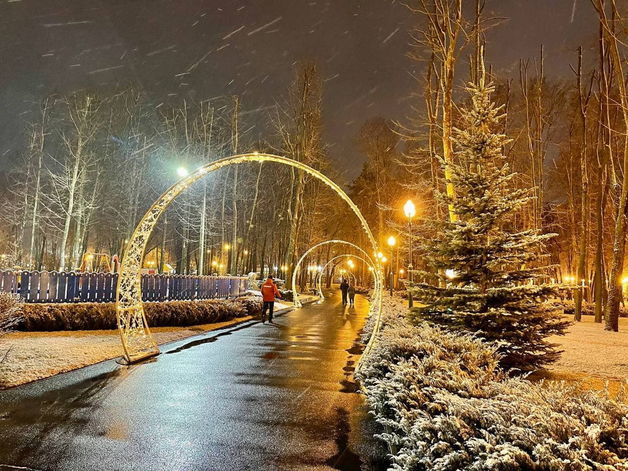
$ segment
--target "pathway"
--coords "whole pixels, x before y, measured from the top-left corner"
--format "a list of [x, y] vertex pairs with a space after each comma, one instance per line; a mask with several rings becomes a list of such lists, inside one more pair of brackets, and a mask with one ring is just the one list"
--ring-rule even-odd
[[337, 295], [322, 303], [310, 305], [277, 318], [274, 325], [252, 322], [164, 346], [160, 357], [138, 365], [124, 367], [110, 361], [6, 391], [0, 393], [0, 464], [46, 470], [90, 470], [105, 469], [128, 470], [303, 470], [334, 469], [357, 470], [376, 446], [362, 429], [371, 426], [351, 375], [360, 350], [357, 340], [368, 310], [368, 302], [359, 296], [355, 308], [343, 308]]

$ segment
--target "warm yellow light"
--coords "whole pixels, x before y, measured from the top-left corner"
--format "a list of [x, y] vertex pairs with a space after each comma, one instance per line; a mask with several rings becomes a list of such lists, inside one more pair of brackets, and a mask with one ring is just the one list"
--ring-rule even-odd
[[387, 240], [388, 245], [391, 247], [395, 246], [396, 244], [396, 239], [395, 237], [391, 235]]
[[218, 264], [218, 262], [214, 260], [213, 262], [212, 260], [212, 266], [216, 267]]
[[378, 257], [376, 258], [382, 259], [384, 257], [382, 252], [378, 252], [376, 256]]
[[181, 167], [177, 168], [177, 175], [180, 177], [184, 177], [188, 176], [188, 170], [184, 167]]
[[244, 250], [243, 253], [244, 255], [248, 255], [249, 253], [249, 251], [248, 250]]
[[381, 258], [381, 262], [384, 263], [388, 262], [387, 261], [387, 257], [383, 256]]
[[412, 219], [416, 214], [416, 209], [414, 204], [412, 200], [408, 200], [403, 207], [405, 216], [409, 219]]
[[369, 266], [368, 269], [369, 271], [373, 271], [373, 267]]
[[399, 272], [402, 276], [405, 272], [405, 271], [403, 268], [399, 270]]
[[622, 280], [622, 284], [624, 284], [628, 283], [628, 277], [624, 277]]
[[446, 277], [450, 279], [452, 279], [456, 278], [457, 274], [456, 274], [455, 270], [451, 269], [446, 269], [445, 272]]
[[227, 243], [223, 245], [223, 249], [227, 251], [230, 250], [231, 246]]
[[355, 264], [354, 264], [353, 260], [349, 259], [348, 261], [348, 265], [352, 268], [354, 268]]
[[287, 270], [287, 266], [286, 265], [282, 265], [281, 268], [282, 271], [286, 271]]

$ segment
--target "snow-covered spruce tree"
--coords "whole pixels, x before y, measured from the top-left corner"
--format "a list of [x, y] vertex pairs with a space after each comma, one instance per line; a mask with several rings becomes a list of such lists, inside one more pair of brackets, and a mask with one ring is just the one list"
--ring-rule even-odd
[[569, 323], [544, 305], [544, 301], [554, 293], [553, 287], [541, 282], [544, 271], [541, 258], [544, 240], [552, 236], [532, 231], [516, 231], [514, 221], [515, 212], [531, 199], [532, 192], [528, 189], [516, 189], [512, 182], [516, 175], [509, 167], [502, 151], [508, 139], [497, 131], [503, 109], [490, 100], [495, 87], [481, 78], [478, 84], [467, 85], [472, 101], [461, 113], [461, 128], [454, 130], [455, 160], [448, 168], [456, 196], [451, 199], [441, 196], [454, 208], [456, 221], [434, 221], [432, 235], [421, 242], [426, 270], [421, 274], [426, 282], [414, 284], [413, 293], [424, 305], [414, 309], [412, 315], [417, 320], [425, 320], [455, 330], [471, 331], [497, 347], [502, 367], [509, 370], [529, 371], [556, 360], [560, 352], [545, 339], [552, 334], [562, 334]]

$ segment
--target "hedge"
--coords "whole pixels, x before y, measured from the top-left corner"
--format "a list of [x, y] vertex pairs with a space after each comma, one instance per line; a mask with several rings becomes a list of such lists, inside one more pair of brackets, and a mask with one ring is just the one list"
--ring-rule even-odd
[[523, 378], [510, 378], [500, 370], [495, 350], [473, 336], [450, 332], [424, 324], [415, 326], [405, 320], [406, 307], [397, 300], [386, 300], [385, 305], [385, 325], [369, 355], [364, 358], [358, 377], [364, 387], [368, 403], [376, 419], [384, 428], [380, 437], [391, 449], [391, 470], [403, 471], [556, 470], [628, 470], [628, 406], [622, 396], [616, 401], [598, 392], [580, 390], [577, 385], [533, 383]]
[[[154, 327], [163, 326], [187, 326], [210, 323], [220, 322], [249, 315], [258, 317], [261, 313], [262, 302], [260, 297], [247, 296], [228, 300], [175, 301], [163, 302], [150, 302], [144, 304], [145, 314], [149, 325]], [[115, 303], [61, 303], [59, 304], [23, 304], [21, 311], [21, 318], [16, 327], [17, 330], [33, 331], [86, 330], [117, 329]]]

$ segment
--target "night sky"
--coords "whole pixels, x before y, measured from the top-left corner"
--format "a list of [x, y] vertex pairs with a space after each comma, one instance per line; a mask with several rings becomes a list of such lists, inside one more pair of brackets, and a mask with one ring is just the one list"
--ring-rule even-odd
[[[266, 114], [280, 100], [293, 76], [293, 66], [296, 60], [313, 59], [319, 63], [324, 81], [324, 109], [325, 135], [331, 154], [351, 179], [359, 170], [362, 161], [353, 141], [363, 120], [376, 115], [400, 120], [409, 113], [410, 95], [417, 85], [410, 75], [418, 69], [405, 55], [409, 48], [408, 30], [416, 20], [397, 0], [346, 0], [324, 1], [286, 0], [0, 0], [0, 165], [5, 168], [22, 141], [23, 122], [29, 118], [29, 110], [47, 94], [86, 88], [96, 90], [118, 84], [139, 83], [154, 103], [237, 94], [241, 95], [247, 124], [254, 125], [254, 138], [266, 134]], [[488, 60], [500, 76], [516, 76], [519, 58], [535, 57], [542, 42], [546, 48], [546, 70], [549, 75], [571, 78], [569, 63], [575, 63], [575, 50], [580, 43], [594, 55], [597, 26], [595, 14], [588, 0], [487, 0], [487, 13], [509, 19], [488, 34]], [[460, 68], [458, 85], [465, 77], [466, 69]]]

